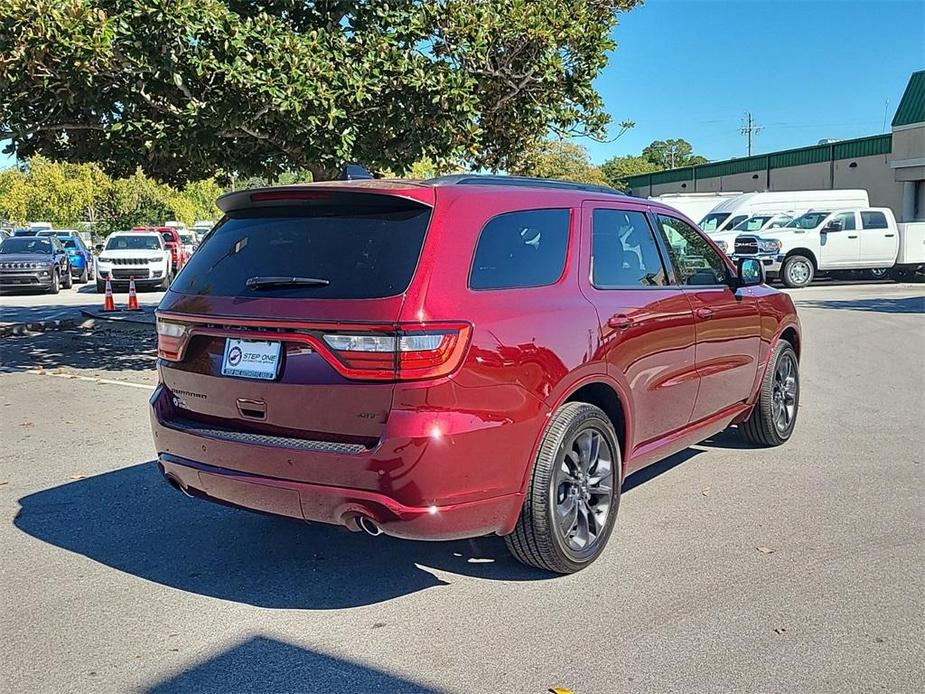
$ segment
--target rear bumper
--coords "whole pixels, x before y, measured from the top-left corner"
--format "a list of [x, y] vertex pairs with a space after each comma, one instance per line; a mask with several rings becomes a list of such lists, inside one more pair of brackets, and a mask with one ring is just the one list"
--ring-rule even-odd
[[393, 411], [382, 438], [372, 447], [320, 442], [286, 445], [286, 440], [219, 429], [186, 426], [169, 390], [162, 384], [151, 397], [151, 420], [161, 473], [189, 495], [243, 508], [357, 529], [357, 521], [362, 515], [375, 521], [385, 534], [406, 539], [449, 540], [512, 532], [523, 504], [522, 486], [535, 441], [546, 414], [537, 406], [521, 422], [501, 426], [448, 412], [441, 420], [444, 429], [438, 438], [433, 435], [434, 415]]
[[162, 453], [158, 461], [160, 471], [170, 483], [191, 496], [246, 509], [311, 521], [345, 526], [352, 530], [358, 530], [358, 518], [363, 517], [371, 519], [388, 535], [400, 538], [422, 540], [444, 540], [474, 537], [497, 532], [506, 525], [513, 509], [519, 510], [524, 498], [517, 494], [464, 503], [439, 506], [407, 506], [384, 494], [263, 477], [210, 466]]

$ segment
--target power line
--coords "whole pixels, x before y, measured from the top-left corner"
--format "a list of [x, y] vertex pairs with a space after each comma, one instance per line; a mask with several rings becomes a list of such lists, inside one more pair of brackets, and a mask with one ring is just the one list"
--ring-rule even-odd
[[752, 154], [753, 138], [764, 128], [757, 125], [751, 112], [746, 112], [744, 124], [739, 130], [740, 134], [747, 136], [747, 154], [750, 158]]

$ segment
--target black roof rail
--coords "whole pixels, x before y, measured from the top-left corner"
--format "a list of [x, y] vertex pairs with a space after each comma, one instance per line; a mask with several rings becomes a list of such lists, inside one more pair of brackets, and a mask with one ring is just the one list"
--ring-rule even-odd
[[465, 174], [453, 174], [425, 180], [424, 183], [438, 186], [447, 185], [467, 185], [510, 186], [574, 190], [624, 196], [627, 194], [608, 186], [563, 180], [530, 177], [497, 175]]

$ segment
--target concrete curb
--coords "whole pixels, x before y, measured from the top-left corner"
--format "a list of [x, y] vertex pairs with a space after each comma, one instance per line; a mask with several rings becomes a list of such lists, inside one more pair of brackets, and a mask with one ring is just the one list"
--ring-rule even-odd
[[154, 307], [149, 310], [143, 308], [141, 312], [134, 312], [120, 311], [113, 313], [87, 309], [80, 310], [83, 315], [95, 320], [104, 321], [115, 324], [128, 324], [149, 326], [153, 327], [155, 324]]
[[0, 338], [27, 334], [33, 332], [43, 332], [49, 330], [66, 330], [81, 327], [89, 327], [84, 324], [93, 323], [85, 318], [77, 317], [62, 319], [31, 321], [0, 326]]
[[23, 335], [54, 330], [90, 329], [104, 325], [111, 327], [119, 325], [132, 329], [153, 328], [155, 324], [155, 320], [153, 310], [134, 313], [123, 312], [111, 314], [80, 309], [80, 314], [70, 318], [28, 321], [0, 325], [0, 338]]

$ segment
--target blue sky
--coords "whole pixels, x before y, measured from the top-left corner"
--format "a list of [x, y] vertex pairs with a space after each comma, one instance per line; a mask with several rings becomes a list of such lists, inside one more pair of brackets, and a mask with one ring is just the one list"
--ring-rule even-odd
[[[885, 105], [887, 129], [910, 73], [925, 68], [925, 0], [816, 1], [812, 0], [652, 0], [624, 15], [614, 33], [618, 45], [596, 84], [614, 121], [633, 120], [637, 126], [613, 143], [602, 144], [584, 140], [596, 164], [614, 155], [637, 154], [654, 139], [684, 138], [693, 144], [695, 152], [713, 160], [746, 155], [746, 140], [737, 132], [748, 109], [764, 128], [755, 139], [755, 154], [812, 144], [823, 138], [851, 138], [884, 132]], [[0, 155], [0, 168], [14, 162]]]
[[596, 84], [614, 121], [633, 120], [637, 126], [611, 145], [585, 141], [596, 164], [614, 155], [637, 154], [653, 139], [683, 138], [692, 143], [695, 152], [713, 160], [746, 155], [746, 139], [737, 132], [747, 110], [766, 128], [758, 134], [753, 151], [759, 153], [812, 144], [823, 138], [851, 138], [883, 132], [885, 101], [889, 100], [886, 131], [911, 72], [925, 68], [925, 1], [871, 0], [864, 2], [772, 1], [756, 0], [652, 0], [624, 15], [614, 33], [618, 46]]

